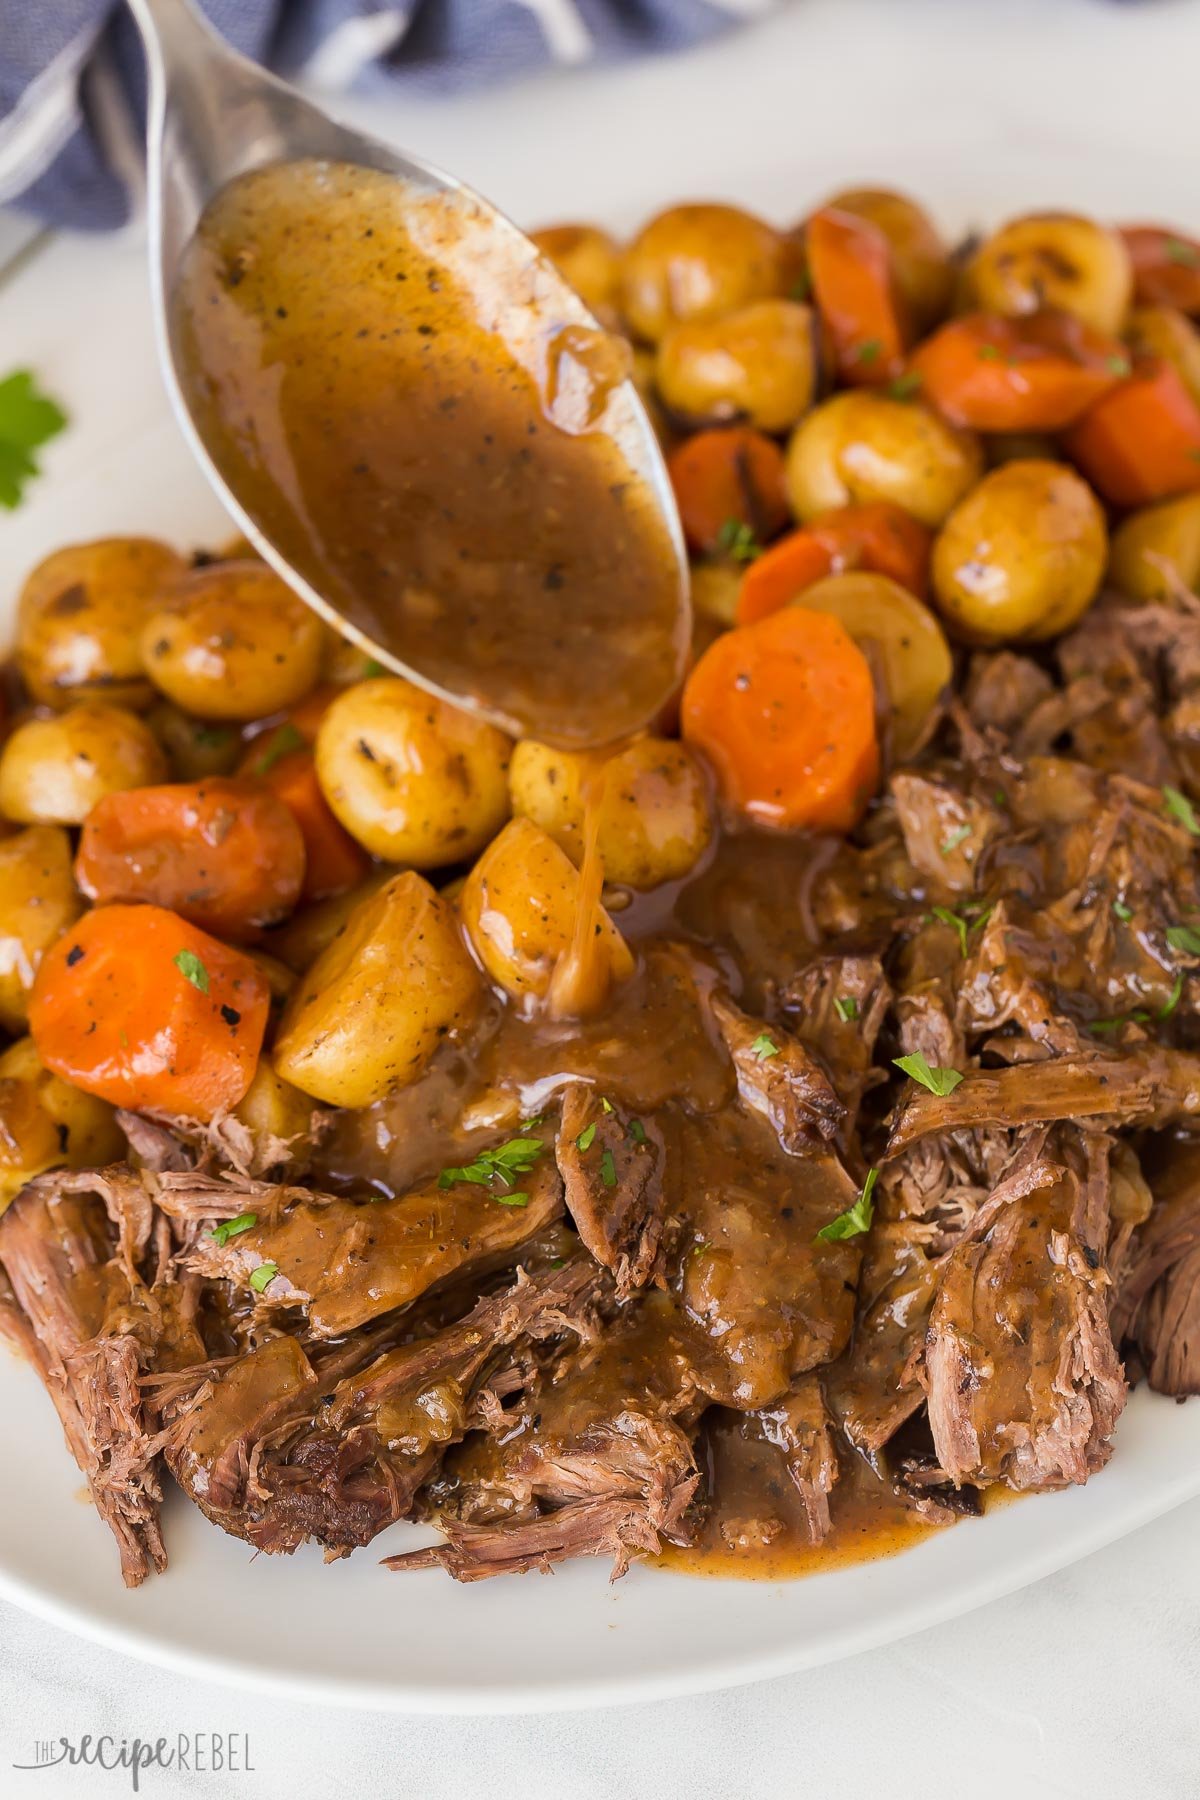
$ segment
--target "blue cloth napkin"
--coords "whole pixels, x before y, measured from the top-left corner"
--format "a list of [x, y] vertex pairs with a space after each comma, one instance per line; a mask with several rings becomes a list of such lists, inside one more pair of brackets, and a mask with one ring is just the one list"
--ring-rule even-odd
[[[233, 46], [289, 77], [328, 89], [386, 92], [401, 83], [440, 92], [499, 82], [549, 64], [592, 63], [656, 50], [667, 51], [703, 41], [776, 0], [200, 0], [204, 11]], [[0, 205], [12, 203], [51, 224], [105, 230], [124, 223], [138, 207], [145, 83], [141, 48], [131, 18], [114, 0], [0, 0]]]

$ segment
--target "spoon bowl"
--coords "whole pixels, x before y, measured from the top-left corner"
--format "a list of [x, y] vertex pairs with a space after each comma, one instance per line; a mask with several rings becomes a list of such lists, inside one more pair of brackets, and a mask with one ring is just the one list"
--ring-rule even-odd
[[[189, 380], [174, 297], [207, 208], [239, 181], [280, 164], [367, 171], [395, 179], [399, 215], [444, 203], [447, 214], [467, 223], [461, 234], [467, 280], [486, 295], [475, 311], [506, 340], [513, 335], [526, 370], [545, 343], [604, 342], [604, 334], [580, 299], [517, 226], [473, 191], [427, 162], [338, 124], [288, 85], [228, 48], [186, 0], [128, 0], [145, 42], [149, 73], [148, 204], [152, 291], [161, 362], [173, 410], [203, 470], [247, 539], [287, 583], [330, 624], [384, 666], [512, 731], [530, 731], [579, 746], [604, 742], [648, 722], [679, 680], [689, 634], [687, 562], [677, 512], [658, 441], [631, 379], [607, 379], [582, 425], [578, 417], [566, 429], [607, 440], [624, 489], [657, 530], [667, 585], [670, 647], [653, 695], [616, 662], [614, 680], [630, 688], [628, 704], [591, 709], [584, 690], [572, 718], [531, 689], [525, 706], [510, 681], [500, 682], [480, 634], [448, 617], [436, 657], [403, 625], [386, 632], [378, 609], [355, 607], [318, 563], [275, 527], [273, 510], [214, 448], [219, 435], [196, 402], [196, 383]], [[608, 612], [575, 647], [575, 667], [627, 634], [637, 644], [637, 584], [627, 589], [625, 620]], [[578, 601], [569, 584], [547, 582], [543, 606], [546, 642], [569, 638]], [[287, 382], [287, 367], [275, 363], [267, 371], [277, 383]], [[411, 301], [403, 296], [394, 302], [399, 322]], [[438, 599], [422, 592], [425, 609]]]

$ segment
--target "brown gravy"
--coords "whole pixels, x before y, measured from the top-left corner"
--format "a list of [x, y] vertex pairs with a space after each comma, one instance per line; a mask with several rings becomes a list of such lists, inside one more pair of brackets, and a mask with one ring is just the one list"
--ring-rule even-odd
[[623, 345], [579, 321], [546, 326], [556, 304], [547, 269], [534, 254], [514, 275], [512, 252], [468, 197], [431, 193], [370, 169], [310, 161], [270, 166], [237, 179], [211, 203], [186, 254], [171, 310], [171, 329], [185, 392], [208, 452], [249, 515], [319, 595], [371, 640], [442, 689], [479, 703], [518, 729], [564, 744], [604, 743], [646, 724], [678, 684], [689, 629], [675, 550], [658, 509], [598, 423], [628, 371]]

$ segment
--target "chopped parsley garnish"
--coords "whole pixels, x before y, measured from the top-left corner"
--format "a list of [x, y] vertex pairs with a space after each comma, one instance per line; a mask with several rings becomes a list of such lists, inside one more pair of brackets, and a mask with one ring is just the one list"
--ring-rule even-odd
[[1112, 911], [1117, 918], [1124, 922], [1129, 921], [1133, 916], [1132, 909], [1123, 901], [1115, 898], [1112, 904]]
[[1165, 809], [1175, 820], [1181, 824], [1194, 836], [1200, 836], [1200, 823], [1192, 803], [1180, 790], [1172, 786], [1163, 785], [1162, 792]]
[[1169, 236], [1164, 243], [1164, 251], [1169, 261], [1181, 266], [1193, 268], [1200, 267], [1200, 249], [1184, 240]]
[[530, 1197], [528, 1191], [520, 1190], [515, 1190], [505, 1193], [497, 1193], [494, 1197], [499, 1204], [511, 1207], [521, 1208], [527, 1205]]
[[873, 1194], [879, 1171], [873, 1166], [868, 1173], [862, 1190], [853, 1205], [815, 1233], [818, 1241], [835, 1242], [854, 1237], [868, 1231], [873, 1220], [874, 1208]]
[[812, 290], [810, 273], [805, 269], [795, 280], [789, 292], [789, 298], [798, 302], [803, 302], [809, 299]]
[[229, 744], [233, 736], [233, 729], [228, 726], [215, 726], [197, 723], [192, 732], [193, 743], [200, 748], [222, 749]]
[[855, 360], [860, 364], [868, 365], [877, 361], [882, 351], [882, 345], [880, 339], [873, 338], [864, 341], [856, 347], [853, 353]]
[[993, 344], [985, 342], [978, 347], [977, 355], [979, 360], [990, 361], [1001, 361], [1001, 351]]
[[602, 1154], [601, 1161], [601, 1177], [603, 1184], [606, 1188], [614, 1188], [617, 1182], [617, 1178], [613, 1154], [611, 1150], [605, 1149]]
[[367, 660], [363, 673], [364, 679], [371, 679], [384, 676], [387, 672], [382, 664], [374, 657]]
[[218, 1248], [223, 1248], [229, 1239], [250, 1229], [258, 1223], [258, 1215], [254, 1212], [245, 1212], [232, 1219], [221, 1223], [208, 1234], [215, 1242]]
[[512, 1189], [516, 1176], [528, 1174], [546, 1147], [541, 1139], [529, 1137], [518, 1137], [480, 1153], [470, 1164], [442, 1169], [438, 1179], [439, 1187], [445, 1189], [460, 1182], [488, 1187], [498, 1183], [503, 1189]]
[[989, 905], [980, 912], [969, 908], [966, 914], [960, 914], [947, 907], [937, 906], [932, 908], [932, 916], [941, 922], [954, 928], [958, 934], [961, 952], [964, 959], [968, 953], [968, 940], [970, 932], [983, 926], [994, 910], [994, 905]]
[[905, 372], [889, 383], [886, 391], [888, 396], [896, 400], [907, 400], [920, 391], [922, 380], [920, 373], [914, 370]]
[[23, 499], [25, 483], [40, 472], [34, 452], [64, 429], [68, 421], [62, 409], [38, 388], [30, 370], [15, 371], [0, 383], [0, 506], [13, 511]]
[[994, 791], [993, 798], [994, 803], [1001, 807], [1008, 807], [1008, 797], [1006, 791], [1002, 789], [998, 789]]
[[1125, 377], [1130, 374], [1132, 366], [1128, 357], [1120, 355], [1111, 355], [1105, 359], [1108, 371], [1118, 377]]
[[972, 826], [968, 823], [961, 826], [952, 831], [942, 842], [940, 846], [940, 854], [944, 857], [949, 855], [972, 835]]
[[187, 981], [201, 993], [207, 995], [210, 987], [208, 971], [199, 957], [191, 950], [183, 949], [178, 952], [173, 959], [174, 964]]
[[931, 1066], [923, 1054], [919, 1052], [893, 1059], [894, 1065], [938, 1097], [949, 1096], [964, 1078], [962, 1073], [952, 1068]]
[[638, 1144], [644, 1144], [647, 1140], [647, 1134], [640, 1118], [635, 1117], [630, 1119], [627, 1129], [627, 1136]]
[[279, 1273], [277, 1265], [273, 1262], [264, 1262], [255, 1269], [249, 1276], [249, 1285], [257, 1293], [262, 1294], [266, 1288]]
[[1193, 927], [1185, 925], [1180, 925], [1168, 928], [1166, 935], [1167, 943], [1171, 948], [1192, 956], [1200, 956], [1200, 931]]
[[1177, 973], [1168, 999], [1155, 1015], [1158, 1020], [1165, 1020], [1171, 1016], [1176, 1009], [1182, 996], [1184, 985], [1184, 976], [1182, 971]]
[[611, 1114], [613, 1110], [612, 1104], [607, 1098], [602, 1096], [600, 1102], [602, 1110], [605, 1114]]
[[252, 765], [252, 773], [263, 776], [285, 756], [294, 751], [305, 747], [305, 739], [295, 725], [289, 721], [284, 723], [273, 732], [265, 749]]
[[856, 998], [852, 996], [835, 996], [833, 1003], [836, 1014], [840, 1021], [844, 1023], [854, 1021], [858, 1015], [858, 1006]]
[[597, 1127], [595, 1121], [588, 1124], [576, 1138], [576, 1148], [582, 1153], [588, 1152], [595, 1138]]
[[767, 1033], [763, 1032], [756, 1037], [750, 1047], [751, 1051], [761, 1060], [769, 1059], [779, 1054], [779, 1047]]
[[736, 562], [747, 563], [761, 555], [763, 547], [756, 538], [752, 528], [749, 524], [732, 517], [726, 519], [719, 529], [717, 540], [718, 548]]

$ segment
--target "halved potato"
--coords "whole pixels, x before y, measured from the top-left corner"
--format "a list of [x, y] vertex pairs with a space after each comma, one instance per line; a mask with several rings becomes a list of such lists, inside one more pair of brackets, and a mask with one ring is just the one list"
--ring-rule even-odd
[[894, 754], [901, 759], [911, 755], [922, 742], [939, 697], [952, 679], [952, 660], [947, 640], [934, 614], [908, 590], [882, 574], [851, 572], [827, 577], [804, 590], [798, 602], [806, 608], [832, 614], [840, 620], [852, 638], [863, 647], [876, 646], [890, 702]]
[[1200, 584], [1200, 494], [1189, 494], [1138, 510], [1127, 517], [1117, 529], [1110, 544], [1108, 578], [1111, 585], [1130, 598], [1142, 601], [1157, 601], [1180, 589], [1195, 592]]

